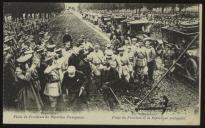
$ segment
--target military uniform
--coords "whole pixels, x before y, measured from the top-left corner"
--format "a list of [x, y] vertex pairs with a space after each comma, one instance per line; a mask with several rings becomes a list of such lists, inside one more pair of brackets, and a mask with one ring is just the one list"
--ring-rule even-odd
[[154, 80], [153, 77], [154, 71], [156, 67], [156, 60], [155, 62], [156, 54], [155, 50], [151, 45], [150, 47], [150, 43], [146, 42], [144, 43], [148, 43], [146, 47], [146, 55], [148, 70], [148, 74], [149, 80], [153, 81]]
[[[38, 76], [36, 69], [36, 65], [33, 64], [32, 66], [25, 70], [20, 67], [17, 67], [16, 70], [16, 74], [18, 81], [19, 88], [18, 97], [18, 109], [23, 110], [42, 110], [43, 104], [42, 100], [39, 93], [40, 89], [40, 84]], [[24, 63], [29, 60], [32, 56], [31, 54], [20, 57], [20, 58], [17, 59], [17, 62], [22, 63]]]

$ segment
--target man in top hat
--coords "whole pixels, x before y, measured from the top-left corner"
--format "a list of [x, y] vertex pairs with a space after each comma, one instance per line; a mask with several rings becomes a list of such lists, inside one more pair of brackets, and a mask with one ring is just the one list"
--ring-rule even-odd
[[152, 46], [151, 44], [151, 40], [149, 37], [148, 39], [144, 39], [144, 41], [146, 48], [146, 57], [148, 69], [148, 76], [149, 80], [153, 82], [154, 81], [153, 77], [155, 68], [156, 68], [156, 59], [155, 61], [156, 57], [156, 53], [155, 50]]
[[75, 67], [78, 71], [79, 67], [80, 59], [80, 48], [76, 47], [75, 48], [74, 46], [73, 51], [71, 55], [68, 59], [68, 66], [72, 65], [75, 66]]
[[65, 34], [63, 37], [63, 43], [66, 44], [64, 43], [69, 43], [71, 47], [73, 47], [72, 40], [72, 38], [70, 34], [69, 33], [68, 27], [67, 29], [66, 27]]
[[82, 111], [86, 104], [86, 101], [87, 97], [85, 97], [86, 93], [86, 91], [85, 91], [87, 87], [88, 80], [84, 73], [81, 72], [76, 69], [75, 66], [69, 66], [67, 70], [64, 74], [62, 85], [62, 91], [65, 98], [67, 96], [69, 100], [68, 99], [68, 104], [69, 108], [73, 111]]
[[17, 84], [19, 85], [18, 88], [19, 88], [18, 90], [19, 94], [17, 95], [20, 97], [17, 97], [18, 109], [23, 110], [36, 110], [41, 111], [43, 106], [43, 103], [39, 93], [40, 89], [41, 89], [39, 80], [38, 75], [36, 69], [36, 65], [34, 64], [32, 64], [32, 55], [30, 54], [26, 54], [28, 55], [24, 55], [18, 58], [17, 61], [19, 64], [19, 65], [16, 69], [16, 75], [18, 80]]

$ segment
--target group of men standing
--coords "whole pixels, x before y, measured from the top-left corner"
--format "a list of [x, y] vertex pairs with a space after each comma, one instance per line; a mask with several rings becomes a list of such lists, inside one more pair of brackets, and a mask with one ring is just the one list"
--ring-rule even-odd
[[[63, 38], [63, 45], [59, 47], [50, 40], [51, 35], [48, 29], [45, 29], [38, 32], [39, 40], [41, 40], [37, 43], [32, 34], [22, 30], [15, 34], [12, 30], [7, 30], [11, 33], [5, 35], [4, 42], [4, 103], [5, 109], [27, 110], [32, 111], [34, 110], [41, 111], [48, 108], [48, 110], [55, 111], [58, 109], [65, 110], [70, 109], [73, 111], [83, 110], [89, 100], [90, 85], [94, 84], [99, 94], [103, 93], [106, 101], [106, 95], [108, 88], [112, 88], [115, 92], [121, 90], [121, 92], [129, 90], [128, 85], [135, 82], [135, 89], [138, 84], [143, 84], [147, 82], [153, 82], [153, 75], [156, 63], [155, 60], [156, 56], [155, 51], [151, 44], [152, 40], [148, 37], [141, 41], [135, 38], [130, 40], [125, 40], [125, 44], [116, 46], [113, 40], [107, 44], [105, 50], [101, 51], [101, 46], [96, 42], [93, 43], [88, 41], [84, 35], [81, 35], [78, 42], [73, 42], [72, 38], [69, 34], [69, 29], [66, 29], [66, 33]], [[63, 107], [64, 108], [57, 108], [61, 102]], [[111, 105], [109, 101], [107, 105]]]

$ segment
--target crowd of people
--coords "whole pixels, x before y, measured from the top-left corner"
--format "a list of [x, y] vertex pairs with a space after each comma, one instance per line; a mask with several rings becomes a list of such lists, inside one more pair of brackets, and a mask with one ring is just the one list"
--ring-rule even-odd
[[109, 100], [110, 96], [110, 88], [119, 93], [129, 93], [129, 89], [138, 89], [138, 85], [149, 86], [154, 82], [154, 72], [156, 69], [156, 60], [157, 54], [152, 44], [152, 39], [145, 34], [142, 41], [137, 38], [126, 38], [122, 41], [117, 32], [114, 31], [109, 43], [105, 44], [106, 46], [105, 50], [102, 50], [99, 44], [94, 44], [88, 41], [89, 39], [84, 35], [80, 35], [78, 42], [73, 42], [72, 37], [68, 32], [68, 28], [65, 29], [65, 33], [63, 37], [63, 41], [61, 46], [57, 47], [57, 44], [53, 43], [51, 39], [52, 34], [48, 23], [50, 19], [38, 19], [34, 20], [26, 19], [20, 19], [18, 20], [4, 23], [3, 64], [4, 74], [4, 108], [8, 109], [37, 111], [41, 111], [45, 109], [45, 107], [52, 111], [56, 111], [58, 102], [62, 102], [67, 107], [61, 109], [82, 110], [84, 105], [89, 101], [90, 85], [94, 84], [99, 95], [102, 94], [106, 102], [112, 109], [113, 101]]

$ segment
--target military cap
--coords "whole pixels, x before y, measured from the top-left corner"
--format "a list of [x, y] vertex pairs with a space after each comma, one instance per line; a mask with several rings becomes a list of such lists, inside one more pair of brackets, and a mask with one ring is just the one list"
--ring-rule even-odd
[[4, 51], [3, 54], [3, 56], [7, 55], [7, 52]]
[[44, 33], [46, 32], [42, 31], [38, 33], [40, 34], [38, 35], [41, 35], [46, 34]]
[[120, 51], [124, 51], [124, 49], [125, 48], [121, 47], [116, 50]]
[[53, 57], [51, 56], [49, 56], [45, 58], [45, 62], [49, 62], [48, 61], [53, 59]]
[[108, 48], [109, 48], [113, 45], [110, 43], [109, 43], [105, 46]]
[[149, 37], [145, 38], [144, 37], [143, 42], [149, 41], [151, 41], [153, 40]]
[[129, 46], [127, 46], [127, 49], [131, 49], [132, 48], [129, 44]]
[[144, 39], [145, 38], [148, 38], [149, 36], [145, 34], [143, 34]]
[[11, 48], [8, 46], [6, 46], [3, 51], [6, 52]]
[[111, 50], [107, 50], [105, 54], [108, 56], [112, 56], [113, 55], [113, 51]]
[[158, 40], [156, 41], [160, 44], [163, 44], [163, 41], [162, 40]]
[[132, 41], [137, 41], [137, 38], [132, 38]]
[[5, 43], [13, 39], [13, 37], [11, 36], [6, 36], [4, 39], [4, 43]]
[[56, 45], [54, 44], [51, 44], [47, 45], [48, 50], [49, 49], [52, 49], [56, 47]]
[[59, 48], [54, 51], [57, 53], [61, 53], [63, 51], [61, 50], [63, 49]]
[[80, 37], [84, 39], [85, 39], [85, 35], [81, 35]]
[[39, 52], [43, 51], [45, 49], [42, 47], [38, 47], [36, 51]]
[[17, 59], [15, 60], [19, 63], [24, 63], [31, 59], [32, 58], [32, 54], [26, 54], [28, 55], [21, 56]]
[[34, 51], [32, 50], [28, 50], [24, 52], [25, 55], [34, 53]]

